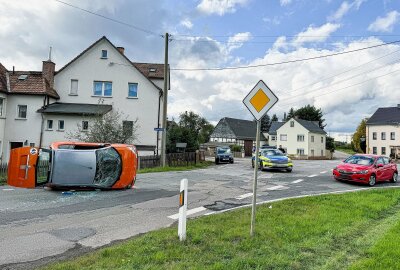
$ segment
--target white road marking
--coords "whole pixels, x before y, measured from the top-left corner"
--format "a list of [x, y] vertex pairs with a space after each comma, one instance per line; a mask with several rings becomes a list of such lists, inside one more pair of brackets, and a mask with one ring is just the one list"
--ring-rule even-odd
[[308, 178], [316, 177], [318, 175], [314, 174], [307, 177], [310, 177]]
[[320, 172], [320, 174], [328, 173], [326, 172], [328, 171], [324, 171]]
[[[203, 211], [207, 210], [207, 209], [201, 206], [202, 207], [196, 207], [198, 208], [191, 209], [187, 211], [187, 216]], [[173, 215], [167, 217], [171, 219], [175, 219], [175, 220], [179, 218], [179, 213], [177, 214], [175, 214]]]
[[235, 198], [238, 200], [241, 200], [249, 197], [253, 195], [253, 193], [248, 193], [246, 194], [241, 195]]
[[280, 185], [276, 185], [278, 186], [274, 186], [272, 187], [266, 189], [268, 190], [276, 190], [284, 188], [284, 186]]
[[5, 191], [13, 191], [15, 189], [9, 188], [6, 188], [1, 190]]
[[296, 184], [294, 183], [299, 183], [303, 181], [303, 179], [299, 179], [291, 182], [292, 183]]

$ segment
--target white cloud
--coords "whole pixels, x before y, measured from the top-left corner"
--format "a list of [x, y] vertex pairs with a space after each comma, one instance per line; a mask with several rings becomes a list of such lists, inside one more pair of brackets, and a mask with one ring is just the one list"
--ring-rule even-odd
[[356, 0], [350, 3], [347, 1], [342, 2], [342, 3], [338, 9], [338, 10], [328, 17], [328, 21], [339, 21], [353, 8], [355, 8], [357, 11], [366, 0]]
[[280, 5], [283, 6], [289, 5], [292, 1], [293, 0], [280, 0]]
[[248, 2], [248, 0], [202, 0], [200, 4], [197, 7], [198, 10], [203, 13], [208, 15], [215, 14], [219, 15], [220, 16], [224, 15], [226, 13], [232, 13], [236, 12], [237, 5], [238, 6], [245, 6]]
[[400, 13], [399, 12], [394, 10], [388, 13], [387, 13], [385, 17], [378, 17], [374, 22], [369, 25], [368, 29], [369, 31], [378, 32], [392, 32], [395, 24], [398, 22], [399, 17]]
[[188, 19], [187, 18], [183, 19], [180, 23], [180, 25], [181, 25], [187, 28], [188, 29], [192, 29], [193, 25], [193, 23]]
[[281, 23], [281, 19], [277, 16], [275, 16], [271, 18], [267, 17], [264, 17], [262, 20], [267, 23], [269, 24], [278, 25]]
[[327, 23], [319, 27], [315, 27], [311, 25], [304, 31], [298, 34], [294, 40], [293, 39], [294, 43], [316, 42], [322, 42], [326, 40], [329, 36], [339, 28], [340, 28], [340, 24]]
[[246, 32], [242, 33], [239, 33], [231, 37], [229, 37], [228, 42], [228, 51], [231, 51], [238, 48], [242, 47], [242, 46], [244, 43], [252, 38], [252, 36], [250, 32]]

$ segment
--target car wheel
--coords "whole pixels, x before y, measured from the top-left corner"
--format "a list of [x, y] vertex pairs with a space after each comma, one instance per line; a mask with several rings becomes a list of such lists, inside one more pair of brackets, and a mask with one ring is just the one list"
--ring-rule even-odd
[[232, 165], [234, 162], [233, 158], [230, 162]]
[[263, 171], [264, 169], [263, 162], [260, 162], [260, 170]]
[[371, 175], [369, 179], [369, 183], [368, 181], [369, 186], [374, 186], [376, 183], [376, 176], [375, 175]]
[[252, 159], [252, 168], [256, 167], [254, 165], [254, 161]]
[[285, 170], [288, 172], [292, 172], [292, 168], [289, 168]]
[[391, 182], [396, 183], [397, 182], [398, 174], [397, 172], [394, 172], [392, 177]]
[[215, 164], [219, 165], [217, 164], [219, 164], [219, 159], [215, 159]]

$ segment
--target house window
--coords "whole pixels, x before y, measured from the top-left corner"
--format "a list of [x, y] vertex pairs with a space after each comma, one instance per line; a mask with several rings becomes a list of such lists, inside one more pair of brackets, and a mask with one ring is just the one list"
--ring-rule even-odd
[[5, 103], [3, 98], [0, 98], [0, 116], [3, 116], [3, 112], [4, 104]]
[[137, 98], [138, 96], [138, 84], [136, 83], [128, 83], [128, 97], [133, 98]]
[[324, 152], [325, 151], [321, 150], [321, 156], [324, 156]]
[[373, 140], [377, 140], [377, 134], [378, 133], [374, 132], [372, 134], [373, 139], [372, 137]]
[[132, 136], [133, 134], [133, 121], [125, 121], [121, 122], [123, 123], [123, 131], [124, 135], [127, 135]]
[[65, 126], [64, 120], [59, 120], [58, 123], [58, 130], [63, 131], [64, 129], [64, 124]]
[[314, 156], [314, 149], [311, 149], [311, 156]]
[[74, 79], [71, 79], [71, 82], [70, 95], [77, 95], [78, 93], [78, 80]]
[[386, 140], [386, 133], [385, 132], [381, 132], [381, 140]]
[[395, 140], [395, 132], [391, 132], [390, 135], [391, 140]]
[[373, 147], [373, 154], [376, 155], [377, 153], [377, 147]]
[[52, 130], [53, 128], [53, 120], [47, 120], [47, 130]]
[[304, 149], [300, 148], [298, 148], [297, 151], [297, 155], [304, 155]]
[[386, 147], [381, 147], [381, 153], [382, 155], [386, 155]]
[[271, 141], [276, 141], [276, 136], [271, 136]]
[[96, 96], [111, 97], [112, 95], [112, 82], [105, 82], [95, 81], [94, 84], [93, 95]]
[[30, 143], [29, 146], [31, 147], [35, 147], [35, 143]]
[[27, 105], [18, 105], [18, 109], [17, 107], [18, 113], [18, 118], [22, 119], [26, 119], [27, 117]]
[[300, 142], [304, 142], [304, 135], [297, 135], [297, 141]]
[[287, 141], [287, 134], [281, 134], [280, 137], [280, 141]]
[[103, 59], [107, 59], [108, 58], [108, 54], [107, 50], [102, 50], [101, 53], [101, 58]]
[[290, 123], [290, 127], [294, 127], [294, 121], [291, 121]]
[[321, 137], [321, 143], [324, 143], [324, 137]]
[[311, 142], [314, 142], [314, 136], [312, 134], [311, 138]]
[[88, 121], [82, 121], [82, 129], [83, 131], [87, 131], [89, 129], [89, 125]]

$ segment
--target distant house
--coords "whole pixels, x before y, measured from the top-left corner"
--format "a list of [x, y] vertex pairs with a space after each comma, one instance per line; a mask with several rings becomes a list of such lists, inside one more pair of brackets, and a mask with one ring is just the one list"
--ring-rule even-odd
[[396, 107], [388, 107], [378, 108], [376, 112], [370, 117], [366, 124], [366, 145], [367, 153], [381, 155], [397, 157], [400, 155], [400, 104]]
[[[253, 147], [255, 145], [256, 139], [257, 127], [256, 122], [248, 120], [230, 118], [226, 117], [220, 120], [214, 129], [210, 137], [210, 143], [223, 143], [234, 144], [239, 145], [244, 147], [245, 156], [251, 156]], [[265, 137], [261, 133], [260, 141], [265, 142]]]
[[277, 131], [281, 126], [285, 124], [285, 122], [274, 121], [272, 122], [268, 132], [263, 132], [264, 136], [267, 140], [269, 145], [272, 146], [277, 146]]
[[320, 128], [317, 122], [303, 120], [299, 119], [292, 118], [277, 129], [276, 140], [276, 145], [285, 149], [286, 153], [290, 155], [300, 156], [305, 158], [314, 157], [325, 157], [326, 153], [326, 132]]

